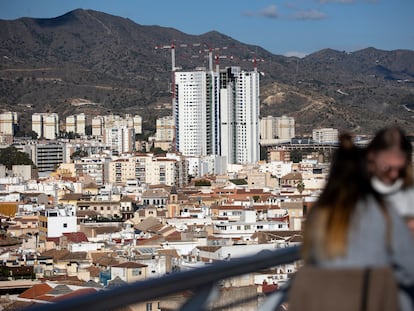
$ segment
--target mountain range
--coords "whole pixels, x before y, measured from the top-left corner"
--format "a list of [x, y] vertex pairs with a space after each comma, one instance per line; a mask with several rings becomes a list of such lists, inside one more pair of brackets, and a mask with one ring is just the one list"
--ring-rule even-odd
[[247, 44], [215, 31], [197, 35], [190, 35], [173, 28], [140, 25], [128, 19], [91, 10], [76, 9], [56, 18], [43, 19], [23, 18], [12, 20], [0, 20], [0, 111], [15, 111], [20, 114], [22, 131], [30, 132], [31, 116], [34, 112], [57, 112], [62, 120], [68, 115], [84, 112], [89, 117], [100, 114], [140, 114], [143, 118], [143, 127], [149, 133], [154, 131], [156, 118], [171, 114], [171, 103], [170, 92], [172, 57], [172, 45], [175, 52], [175, 66], [187, 70], [209, 66], [209, 52], [213, 54], [215, 64], [223, 68], [227, 66], [239, 66], [243, 69], [252, 70], [256, 65], [261, 74], [261, 116], [293, 116], [296, 121], [296, 131], [298, 135], [309, 135], [313, 128], [332, 127], [358, 134], [370, 134], [386, 124], [398, 123], [410, 133], [414, 133], [414, 51], [406, 50], [385, 51], [372, 48], [351, 52], [324, 49], [302, 58], [288, 57], [273, 54], [258, 46]]

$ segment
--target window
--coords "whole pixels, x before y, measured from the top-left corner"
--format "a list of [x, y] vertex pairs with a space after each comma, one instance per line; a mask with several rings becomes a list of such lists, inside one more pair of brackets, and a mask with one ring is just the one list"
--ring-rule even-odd
[[152, 303], [147, 303], [146, 306], [146, 311], [152, 311]]
[[67, 228], [67, 223], [63, 223], [63, 228]]

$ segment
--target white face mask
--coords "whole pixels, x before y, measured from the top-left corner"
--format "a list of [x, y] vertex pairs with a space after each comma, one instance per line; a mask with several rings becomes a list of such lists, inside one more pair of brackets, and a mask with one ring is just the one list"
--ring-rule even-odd
[[385, 195], [391, 194], [396, 192], [401, 189], [403, 184], [403, 180], [401, 179], [397, 179], [393, 184], [389, 185], [384, 183], [379, 179], [377, 177], [373, 177], [371, 180], [371, 184], [374, 189], [379, 193]]

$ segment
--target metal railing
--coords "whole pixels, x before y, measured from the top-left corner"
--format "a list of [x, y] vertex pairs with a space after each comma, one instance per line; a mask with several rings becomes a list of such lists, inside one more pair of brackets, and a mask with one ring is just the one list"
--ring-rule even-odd
[[166, 275], [162, 277], [140, 281], [111, 289], [105, 290], [101, 290], [95, 293], [61, 301], [56, 303], [38, 305], [25, 309], [28, 311], [44, 311], [53, 310], [66, 311], [80, 310], [97, 311], [114, 309], [142, 302], [151, 301], [158, 298], [185, 291], [191, 291], [195, 294], [187, 300], [179, 309], [183, 311], [188, 310], [206, 310], [209, 299], [220, 281], [228, 278], [246, 274], [265, 269], [285, 264], [291, 263], [300, 259], [299, 246], [293, 246], [269, 251], [263, 251], [255, 255], [214, 263], [204, 267], [189, 271], [179, 272]]

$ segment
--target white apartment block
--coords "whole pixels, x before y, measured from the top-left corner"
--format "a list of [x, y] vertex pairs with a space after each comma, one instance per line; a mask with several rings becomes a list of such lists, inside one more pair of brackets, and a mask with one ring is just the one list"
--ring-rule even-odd
[[312, 134], [312, 138], [314, 142], [319, 143], [337, 143], [338, 141], [338, 130], [333, 128], [322, 128], [318, 129], [313, 129]]
[[276, 136], [280, 139], [290, 139], [295, 137], [295, 121], [293, 117], [283, 116], [281, 117], [277, 117], [275, 118], [276, 124]]
[[209, 85], [211, 85], [210, 80], [214, 75], [205, 71], [191, 71], [189, 72], [175, 72], [175, 102], [174, 113], [176, 129], [176, 142], [177, 150], [186, 156], [201, 156], [209, 154], [207, 150], [212, 149], [211, 142], [211, 124], [208, 120], [207, 115], [212, 116], [212, 103], [211, 93], [208, 94]]
[[96, 116], [92, 118], [92, 136], [96, 137], [100, 137], [103, 136], [104, 122], [104, 117], [102, 116]]
[[131, 180], [137, 180], [139, 184], [145, 183], [151, 185], [163, 184], [171, 186], [175, 185], [180, 187], [180, 179], [184, 180], [187, 175], [183, 171], [182, 167], [187, 167], [184, 165], [180, 165], [180, 161], [176, 159], [164, 157], [155, 157], [151, 154], [146, 155], [131, 156], [114, 160], [107, 164], [107, 182], [112, 184], [125, 185]]
[[66, 146], [64, 143], [56, 142], [39, 142], [35, 144], [25, 145], [20, 145], [16, 146], [20, 151], [28, 153], [31, 159], [36, 166], [39, 173], [53, 172], [62, 163], [66, 163], [67, 157], [69, 156], [66, 151]]
[[119, 155], [125, 153], [132, 153], [135, 149], [135, 132], [133, 128], [130, 128], [123, 126], [119, 127], [113, 127], [105, 128], [103, 134], [103, 141], [112, 151], [114, 155]]
[[174, 73], [174, 93], [173, 114], [175, 125], [176, 150], [186, 156], [193, 157], [212, 155], [218, 155], [225, 156], [229, 164], [237, 164], [256, 163], [259, 159], [259, 74], [256, 70], [249, 72], [241, 70], [240, 67], [230, 67], [220, 71], [209, 71], [203, 70]]
[[86, 133], [85, 129], [86, 127], [86, 117], [84, 113], [79, 114], [67, 116], [66, 118], [66, 122], [65, 127], [67, 133], [72, 132], [81, 135], [85, 135]]
[[40, 212], [39, 219], [39, 239], [44, 242], [48, 238], [60, 237], [65, 233], [77, 232], [77, 227], [76, 206], [69, 205], [62, 208], [47, 209]]
[[133, 116], [133, 127], [135, 131], [135, 134], [142, 134], [142, 117], [140, 115], [137, 115]]
[[59, 119], [58, 114], [54, 113], [34, 113], [32, 116], [32, 131], [36, 132], [39, 138], [54, 140], [56, 139], [59, 132]]
[[260, 119], [260, 137], [262, 141], [277, 139], [285, 140], [289, 140], [295, 137], [295, 121], [293, 117], [289, 117], [285, 116], [279, 117], [268, 116]]
[[[227, 101], [230, 92], [226, 92], [226, 99], [224, 102], [220, 97], [221, 111], [227, 111], [227, 119], [221, 119], [221, 124], [226, 126], [226, 130], [221, 132], [221, 141], [222, 155], [227, 157], [229, 163], [246, 164], [251, 163], [255, 163], [260, 160], [259, 137], [259, 115], [260, 111], [259, 88], [259, 74], [256, 70], [248, 72], [240, 70], [240, 67], [230, 67], [226, 73], [226, 89], [234, 94], [234, 102]], [[226, 137], [223, 132], [227, 132], [227, 137], [233, 141], [232, 150], [226, 153], [223, 152], [224, 147], [229, 146], [225, 143]], [[234, 111], [233, 117], [228, 113], [230, 110]], [[228, 124], [233, 124], [229, 132]], [[230, 84], [234, 86], [229, 88]]]
[[267, 116], [260, 119], [260, 136], [261, 140], [269, 140], [277, 138], [277, 131], [276, 126], [275, 117], [271, 116]]
[[16, 112], [5, 112], [0, 114], [0, 135], [14, 135], [17, 127], [18, 125], [18, 116]]
[[105, 174], [104, 176], [105, 169], [105, 165], [111, 161], [110, 158], [96, 154], [88, 157], [83, 157], [79, 159], [75, 159], [74, 162], [76, 174], [78, 176], [83, 175], [88, 175], [94, 179], [95, 183], [99, 186], [104, 185], [105, 181]]
[[156, 120], [156, 129], [155, 140], [158, 141], [165, 141], [172, 142], [174, 138], [175, 129], [175, 125], [174, 118], [171, 116], [165, 116], [167, 117], [163, 117]]

